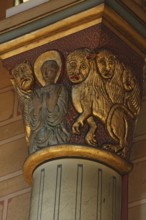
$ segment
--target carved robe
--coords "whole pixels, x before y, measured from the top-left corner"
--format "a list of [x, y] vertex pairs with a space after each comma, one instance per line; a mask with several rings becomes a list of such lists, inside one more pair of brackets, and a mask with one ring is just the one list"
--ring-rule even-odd
[[59, 144], [68, 143], [70, 138], [70, 135], [66, 128], [66, 119], [68, 100], [68, 95], [64, 85], [53, 84], [49, 85], [37, 90], [35, 94], [32, 102], [36, 103], [34, 104], [36, 105], [32, 104], [32, 108], [30, 110], [30, 122], [31, 126], [30, 145], [29, 149], [30, 153], [32, 153], [42, 148], [50, 146]]

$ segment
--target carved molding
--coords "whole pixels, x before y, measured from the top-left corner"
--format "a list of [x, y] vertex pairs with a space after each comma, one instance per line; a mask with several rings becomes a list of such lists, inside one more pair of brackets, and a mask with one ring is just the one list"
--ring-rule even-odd
[[21, 53], [45, 44], [61, 38], [77, 32], [81, 30], [85, 29], [96, 24], [102, 23], [106, 25], [131, 47], [139, 54], [144, 57], [145, 55], [146, 45], [144, 37], [137, 32], [122, 18], [115, 12], [104, 4], [99, 5], [93, 8], [72, 16], [68, 18], [61, 20], [53, 24], [46, 27], [30, 33], [18, 38], [14, 40], [11, 40], [5, 43], [1, 44], [0, 51], [0, 55], [1, 59], [5, 59]]
[[24, 164], [23, 168], [24, 176], [27, 182], [30, 184], [32, 183], [32, 175], [34, 170], [41, 164], [46, 162], [50, 160], [62, 158], [82, 158], [100, 162], [112, 168], [122, 175], [126, 174], [130, 172], [132, 168], [132, 164], [124, 160], [123, 160], [117, 156], [112, 154], [109, 152], [85, 146], [75, 145], [59, 145], [61, 146], [50, 147], [43, 149], [42, 150], [35, 153], [28, 157]]

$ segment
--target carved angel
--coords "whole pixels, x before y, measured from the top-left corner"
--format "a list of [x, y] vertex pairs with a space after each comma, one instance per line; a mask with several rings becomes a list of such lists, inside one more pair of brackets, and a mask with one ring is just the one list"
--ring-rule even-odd
[[89, 130], [85, 138], [87, 143], [91, 145], [96, 146], [95, 132], [96, 132], [97, 126], [93, 118], [96, 117], [102, 121], [106, 127], [110, 135], [118, 144], [114, 145], [109, 144], [103, 147], [125, 156], [128, 150], [128, 145], [127, 141], [129, 125], [128, 119], [129, 117], [134, 119], [137, 114], [139, 110], [140, 102], [140, 92], [138, 85], [134, 76], [130, 70], [125, 68], [123, 64], [119, 62], [117, 58], [110, 52], [106, 50], [101, 50], [96, 54], [91, 53], [91, 51], [87, 49], [77, 49], [68, 55], [67, 60], [67, 72], [69, 80], [73, 83], [72, 90], [72, 98], [73, 104], [75, 108], [80, 115], [72, 126], [72, 130], [74, 134], [80, 134], [80, 130], [86, 122], [89, 124]]
[[62, 67], [62, 62], [61, 57], [59, 52], [54, 50], [50, 50], [40, 55], [36, 60], [34, 66], [35, 74], [42, 87], [36, 90], [36, 94], [33, 98], [33, 104], [30, 110], [31, 118], [31, 126], [30, 147], [29, 152], [32, 153], [45, 147], [66, 143], [68, 143], [70, 139], [70, 134], [67, 129], [66, 122], [66, 117], [68, 105], [68, 94], [66, 88], [61, 84], [56, 83], [61, 73]]
[[33, 153], [43, 148], [53, 145], [68, 143], [70, 139], [70, 134], [67, 130], [66, 122], [66, 118], [68, 103], [68, 94], [66, 88], [61, 84], [56, 83], [61, 73], [62, 63], [61, 57], [58, 51], [53, 50], [44, 53], [39, 56], [35, 62], [34, 68], [36, 76], [42, 87], [36, 88], [34, 86], [34, 79], [31, 67], [28, 62], [24, 62], [16, 66], [12, 71], [12, 82], [16, 90], [18, 97], [19, 101], [25, 128], [26, 130], [26, 137], [29, 147], [29, 153]]

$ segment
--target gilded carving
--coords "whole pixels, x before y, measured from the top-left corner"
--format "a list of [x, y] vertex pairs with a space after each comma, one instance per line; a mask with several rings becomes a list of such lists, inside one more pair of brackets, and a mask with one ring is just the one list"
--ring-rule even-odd
[[[27, 71], [29, 69], [24, 68], [26, 64], [22, 63], [15, 67], [12, 72], [13, 77], [13, 81], [19, 98], [25, 125], [26, 129], [29, 128], [28, 142], [29, 148], [29, 153], [32, 153], [49, 146], [59, 144], [68, 143], [70, 136], [66, 126], [66, 117], [68, 105], [68, 94], [65, 87], [61, 84], [56, 83], [61, 73], [61, 58], [59, 52], [55, 51], [49, 51], [40, 55], [35, 62], [34, 66], [35, 74], [41, 85], [40, 89], [35, 87], [31, 68]], [[33, 91], [31, 90], [33, 86]]]
[[67, 74], [69, 79], [72, 83], [72, 101], [74, 106], [76, 110], [79, 114], [79, 116], [72, 126], [72, 132], [75, 134], [81, 134], [81, 128], [87, 123], [89, 126], [89, 130], [85, 138], [87, 143], [90, 145], [95, 146], [97, 145], [97, 141], [95, 137], [96, 130], [98, 125], [95, 121], [95, 117], [96, 118], [100, 119], [106, 128], [108, 132], [112, 138], [117, 144], [110, 144], [108, 143], [101, 147], [124, 157], [126, 157], [128, 150], [129, 119], [134, 121], [135, 118], [139, 111], [140, 107], [140, 91], [139, 86], [136, 79], [134, 75], [129, 68], [125, 67], [123, 63], [119, 61], [117, 57], [114, 54], [107, 50], [102, 49], [95, 53], [94, 53], [88, 49], [77, 49], [69, 54], [67, 57], [66, 68], [67, 66]]
[[19, 101], [20, 107], [22, 114], [23, 121], [26, 131], [26, 138], [27, 142], [29, 142], [30, 134], [30, 126], [29, 113], [28, 113], [32, 102], [32, 98], [34, 91], [34, 79], [32, 67], [28, 61], [24, 61], [24, 62], [17, 65], [12, 71], [12, 76], [11, 81], [16, 91]]
[[[29, 153], [33, 153], [43, 148], [50, 146], [56, 146], [62, 144], [79, 144], [78, 139], [74, 139], [74, 135], [80, 137], [81, 134], [83, 139], [82, 142], [94, 147], [98, 147], [98, 141], [97, 130], [100, 123], [108, 133], [111, 141], [107, 141], [101, 144], [101, 148], [114, 153], [125, 158], [129, 150], [129, 135], [131, 132], [131, 127], [140, 109], [140, 91], [138, 82], [135, 76], [129, 67], [125, 66], [113, 53], [108, 50], [103, 49], [99, 49], [96, 53], [86, 48], [82, 49], [77, 49], [67, 55], [66, 62], [66, 68], [67, 76], [72, 85], [71, 88], [71, 95], [72, 103], [78, 115], [76, 119], [71, 116], [67, 116], [68, 108], [68, 92], [63, 84], [59, 84], [58, 81], [61, 77], [63, 72], [62, 56], [58, 51], [54, 50], [47, 51], [39, 56], [34, 63], [34, 71], [29, 63], [25, 61], [16, 66], [12, 71], [12, 82], [16, 90], [19, 100], [23, 119], [26, 130], [26, 137], [29, 148]], [[72, 132], [72, 137], [68, 130], [66, 121], [71, 126]], [[87, 128], [86, 132], [82, 132], [85, 125]], [[39, 83], [37, 87], [35, 82], [36, 78]], [[73, 125], [68, 117], [72, 117]]]
[[[43, 64], [44, 64], [44, 62], [48, 61], [48, 62], [52, 60], [55, 62], [56, 62], [57, 66], [56, 74], [54, 74], [54, 83], [56, 83], [59, 78], [60, 75], [62, 70], [62, 61], [60, 53], [54, 50], [49, 50], [51, 51], [48, 51], [40, 55], [36, 60], [34, 64], [34, 71], [37, 79], [42, 86], [45, 86], [46, 85], [46, 81], [43, 76], [42, 71], [41, 69]], [[47, 67], [49, 65], [46, 65], [46, 69]], [[54, 72], [53, 68], [52, 69]]]

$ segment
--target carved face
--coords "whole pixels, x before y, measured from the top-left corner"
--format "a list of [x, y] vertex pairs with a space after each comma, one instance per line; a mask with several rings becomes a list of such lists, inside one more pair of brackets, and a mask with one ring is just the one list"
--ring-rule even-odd
[[55, 82], [56, 76], [58, 72], [59, 68], [59, 67], [56, 61], [54, 60], [49, 60], [45, 62], [44, 62], [41, 68], [42, 73], [43, 77], [44, 81], [45, 79], [46, 84], [50, 84]]
[[67, 60], [66, 69], [67, 67], [67, 72], [69, 80], [73, 83], [79, 83], [85, 80], [87, 77], [89, 73], [90, 68], [90, 64], [88, 59], [87, 59], [89, 52], [85, 49], [78, 49], [80, 50], [76, 50], [68, 55]]
[[96, 61], [98, 70], [101, 76], [105, 79], [111, 79], [113, 77], [115, 68], [115, 62], [116, 58], [113, 54], [108, 51], [104, 50], [103, 50], [101, 51], [97, 54], [97, 56]]
[[13, 69], [12, 74], [13, 77], [16, 85], [21, 89], [25, 91], [27, 91], [31, 89], [33, 85], [34, 81], [33, 74], [32, 75], [32, 70], [29, 64], [24, 62], [25, 63], [22, 63], [18, 65]]

